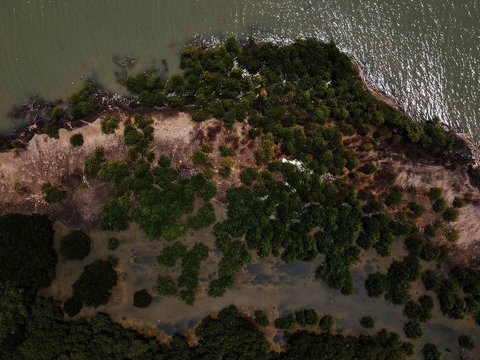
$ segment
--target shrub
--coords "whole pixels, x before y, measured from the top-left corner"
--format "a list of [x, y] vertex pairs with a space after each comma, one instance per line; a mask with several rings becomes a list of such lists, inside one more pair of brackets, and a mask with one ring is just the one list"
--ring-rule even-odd
[[413, 213], [413, 215], [417, 217], [421, 216], [424, 212], [424, 207], [420, 204], [416, 202], [409, 202], [407, 206], [409, 210]]
[[115, 117], [109, 117], [101, 120], [101, 127], [102, 133], [107, 134], [113, 134], [118, 127], [119, 121], [119, 119]]
[[465, 200], [461, 198], [455, 197], [452, 203], [452, 206], [456, 208], [461, 208], [465, 206]]
[[320, 328], [324, 331], [328, 331], [329, 330], [333, 327], [334, 323], [334, 318], [330, 315], [324, 315], [320, 320], [319, 324]]
[[255, 311], [254, 316], [255, 322], [260, 326], [265, 327], [269, 325], [269, 320], [267, 315], [264, 311], [260, 310], [256, 310], [258, 311]]
[[370, 274], [368, 277], [365, 282], [365, 287], [369, 296], [372, 297], [380, 297], [386, 292], [388, 285], [388, 280], [386, 276], [384, 274], [377, 272], [378, 273]]
[[119, 258], [113, 255], [109, 255], [107, 260], [111, 265], [114, 268], [118, 266], [119, 262]]
[[201, 151], [205, 153], [212, 153], [213, 151], [213, 146], [210, 144], [206, 143], [201, 146]]
[[74, 297], [72, 297], [64, 301], [63, 307], [64, 311], [68, 316], [73, 317], [78, 314], [81, 310], [83, 305], [81, 301]]
[[120, 245], [120, 241], [116, 238], [113, 237], [108, 239], [108, 250], [112, 251], [116, 250], [119, 246]]
[[442, 355], [434, 344], [428, 343], [426, 343], [422, 349], [422, 353], [424, 360], [440, 360], [442, 357]]
[[54, 138], [58, 139], [59, 137], [59, 130], [58, 126], [54, 124], [49, 122], [44, 125], [41, 130], [43, 134], [44, 133], [47, 134], [50, 138]]
[[360, 168], [359, 167], [359, 171], [360, 171], [365, 174], [371, 174], [375, 173], [378, 169], [376, 165], [370, 162], [368, 163], [367, 163]]
[[57, 121], [61, 119], [66, 115], [66, 110], [59, 106], [57, 106], [53, 109], [52, 114], [52, 120]]
[[312, 326], [317, 325], [319, 321], [319, 317], [314, 309], [304, 309], [296, 312], [295, 315], [297, 324], [301, 326]]
[[450, 229], [446, 229], [445, 232], [446, 239], [451, 242], [455, 242], [459, 240], [459, 232], [456, 230], [452, 228]]
[[173, 296], [177, 295], [178, 291], [176, 285], [174, 281], [171, 277], [167, 276], [158, 276], [157, 281], [157, 290], [160, 295], [165, 296]]
[[105, 162], [105, 152], [104, 148], [100, 147], [96, 148], [93, 154], [86, 158], [84, 169], [85, 173], [92, 175], [96, 175], [100, 169], [102, 164]]
[[434, 202], [439, 199], [442, 198], [443, 198], [443, 189], [437, 187], [433, 187], [429, 189], [428, 196], [432, 202]]
[[41, 190], [43, 195], [43, 199], [48, 203], [53, 204], [62, 202], [65, 198], [66, 196], [66, 192], [61, 190], [58, 188], [54, 186], [49, 183], [46, 183], [42, 185]]
[[79, 147], [83, 145], [84, 143], [84, 139], [82, 134], [80, 133], [74, 133], [70, 138], [70, 144], [75, 147]]
[[362, 326], [363, 327], [369, 329], [374, 327], [374, 321], [372, 317], [368, 316], [365, 316], [360, 319], [360, 323]]
[[219, 174], [222, 178], [226, 179], [227, 178], [231, 175], [232, 169], [229, 167], [225, 166], [221, 166], [219, 170]]
[[188, 220], [188, 226], [196, 230], [201, 228], [206, 227], [214, 223], [216, 218], [215, 213], [213, 206], [209, 203], [202, 206], [198, 211], [197, 215], [196, 215]]
[[458, 342], [459, 346], [465, 349], [469, 350], [473, 350], [474, 348], [474, 343], [471, 337], [466, 335], [462, 335], [458, 337]]
[[134, 300], [133, 302], [135, 307], [142, 308], [144, 308], [149, 307], [152, 301], [152, 297], [146, 289], [142, 289], [144, 290], [136, 291], [134, 294]]
[[259, 178], [259, 174], [256, 168], [248, 168], [244, 170], [243, 170], [240, 175], [240, 178], [243, 183], [248, 186], [252, 185], [253, 182]]
[[196, 165], [206, 165], [208, 162], [208, 157], [205, 153], [200, 150], [195, 150], [192, 156], [192, 162]]
[[453, 222], [457, 220], [459, 216], [459, 210], [452, 207], [449, 207], [444, 211], [442, 215], [444, 220], [449, 222]]
[[436, 213], [440, 213], [444, 211], [447, 206], [446, 200], [444, 198], [440, 198], [436, 200], [435, 201], [432, 206], [432, 208]]
[[423, 332], [421, 328], [420, 323], [416, 321], [410, 321], [406, 323], [404, 327], [404, 331], [405, 335], [409, 338], [416, 339], [420, 338], [423, 336]]
[[187, 251], [187, 250], [185, 245], [177, 241], [172, 245], [165, 247], [162, 251], [161, 255], [157, 257], [157, 260], [160, 265], [170, 266], [168, 267], [174, 266], [177, 260], [184, 257]]
[[293, 314], [290, 314], [283, 317], [277, 318], [274, 322], [275, 327], [279, 329], [283, 329], [288, 330], [293, 328], [296, 324], [295, 318]]
[[234, 156], [235, 155], [235, 151], [231, 145], [230, 144], [224, 145], [226, 144], [222, 144], [219, 148], [220, 154], [222, 157]]
[[102, 213], [100, 221], [100, 226], [102, 230], [113, 231], [122, 231], [128, 229], [128, 225], [129, 215], [128, 217], [129, 204], [128, 199], [124, 198], [120, 198], [111, 200], [104, 205], [102, 209]]
[[403, 196], [403, 194], [401, 190], [397, 188], [398, 189], [393, 189], [387, 196], [385, 199], [385, 204], [388, 206], [393, 206], [398, 205], [402, 202]]
[[90, 252], [91, 248], [91, 240], [87, 234], [80, 230], [72, 230], [68, 235], [64, 236], [61, 240], [60, 250], [60, 254], [67, 260], [81, 260], [88, 256]]
[[73, 285], [73, 297], [81, 301], [84, 305], [96, 307], [107, 304], [111, 295], [111, 290], [117, 285], [117, 275], [112, 266], [108, 261], [98, 260], [84, 267], [84, 269], [78, 280]]

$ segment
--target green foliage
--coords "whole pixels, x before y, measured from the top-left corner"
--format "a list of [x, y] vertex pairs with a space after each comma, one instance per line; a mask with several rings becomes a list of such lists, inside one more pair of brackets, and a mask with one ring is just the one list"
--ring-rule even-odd
[[91, 306], [96, 307], [107, 304], [110, 298], [112, 289], [117, 285], [117, 275], [112, 266], [108, 261], [101, 260], [97, 260], [94, 262], [85, 266], [83, 271], [79, 278], [73, 285], [72, 288], [73, 297], [82, 302], [86, 306]]
[[162, 251], [161, 255], [157, 257], [157, 260], [160, 265], [168, 266], [170, 267], [174, 266], [177, 260], [183, 258], [188, 250], [185, 245], [177, 241], [172, 245], [165, 247]]
[[387, 290], [388, 286], [388, 281], [387, 277], [383, 274], [382, 274], [378, 272], [368, 276], [367, 280], [365, 282], [365, 287], [367, 290], [368, 296], [373, 297], [380, 297], [384, 295]]
[[422, 353], [424, 360], [440, 360], [442, 359], [442, 355], [435, 345], [430, 343], [426, 343], [422, 349]]
[[333, 327], [334, 323], [334, 318], [330, 315], [325, 315], [320, 319], [319, 324], [320, 328], [324, 331], [328, 331]]
[[318, 315], [314, 309], [304, 309], [295, 312], [296, 323], [300, 326], [314, 326], [318, 324], [319, 320], [319, 319]]
[[41, 132], [46, 134], [51, 138], [59, 139], [59, 130], [58, 126], [51, 122], [47, 123], [42, 127]]
[[408, 301], [405, 305], [404, 310], [404, 315], [410, 319], [414, 321], [420, 322], [424, 322], [429, 321], [432, 317], [432, 311], [434, 303], [432, 297], [426, 295], [419, 298], [419, 303], [417, 303], [412, 300]]
[[424, 213], [425, 209], [421, 204], [412, 201], [407, 204], [408, 209], [410, 210], [415, 217], [419, 217], [420, 216]]
[[275, 327], [279, 329], [283, 329], [288, 330], [293, 328], [296, 324], [296, 320], [294, 315], [292, 314], [288, 314], [288, 315], [281, 317], [277, 318], [274, 322]]
[[442, 198], [444, 193], [443, 189], [437, 187], [433, 187], [429, 189], [428, 196], [432, 202], [434, 202]]
[[434, 201], [434, 202], [432, 205], [432, 209], [437, 213], [441, 213], [446, 209], [447, 205], [447, 204], [446, 200], [442, 197], [438, 199]]
[[112, 134], [116, 132], [114, 131], [118, 128], [119, 120], [117, 117], [109, 117], [101, 119], [101, 123], [100, 121], [102, 133], [107, 134]]
[[265, 359], [269, 357], [268, 349], [269, 349], [268, 343], [259, 330], [249, 321], [245, 318], [241, 316], [236, 307], [231, 306], [220, 311], [217, 318], [209, 317], [202, 321], [195, 331], [195, 334], [200, 341], [200, 345], [190, 351], [192, 354], [191, 359], [236, 359], [240, 360], [259, 359]]
[[374, 321], [372, 317], [368, 316], [365, 316], [360, 319], [360, 323], [364, 328], [369, 329], [374, 328]]
[[119, 246], [120, 245], [120, 241], [116, 238], [113, 237], [108, 239], [108, 246], [107, 244], [108, 250], [112, 251], [116, 250]]
[[134, 306], [140, 308], [144, 308], [149, 307], [152, 301], [152, 297], [146, 289], [142, 289], [144, 290], [137, 291], [134, 293], [134, 297], [133, 302]]
[[34, 214], [29, 216], [16, 214], [9, 214], [0, 217], [0, 257], [0, 282], [4, 283], [8, 281], [15, 286], [36, 292], [38, 290], [49, 286], [55, 275], [55, 268], [57, 261], [57, 257], [53, 247], [53, 238], [54, 234], [51, 221], [46, 216]]
[[264, 311], [260, 310], [256, 310], [254, 314], [254, 319], [256, 324], [262, 327], [265, 327], [269, 325], [269, 323], [270, 323], [267, 315]]
[[87, 234], [80, 230], [72, 230], [69, 234], [65, 236], [61, 239], [60, 250], [60, 254], [67, 260], [81, 260], [88, 256], [90, 252], [91, 246], [91, 240]]
[[203, 151], [199, 150], [195, 150], [192, 156], [192, 162], [196, 165], [207, 165], [208, 163], [208, 157]]
[[61, 190], [57, 187], [54, 186], [49, 183], [46, 183], [42, 184], [41, 189], [44, 201], [45, 201], [50, 204], [55, 204], [60, 203], [64, 200], [66, 196], [66, 192]]
[[235, 155], [235, 151], [231, 144], [221, 144], [219, 148], [220, 155], [224, 157], [234, 156]]
[[459, 216], [459, 210], [455, 208], [451, 207], [450, 207], [446, 209], [445, 210], [442, 215], [442, 216], [444, 220], [449, 222], [453, 222], [457, 220]]
[[231, 167], [227, 166], [223, 165], [225, 166], [221, 166], [219, 170], [219, 174], [222, 178], [226, 179], [230, 177], [231, 173]]
[[102, 165], [106, 160], [105, 156], [105, 152], [104, 148], [100, 147], [97, 147], [94, 152], [93, 154], [86, 158], [84, 169], [85, 173], [92, 175], [96, 175], [99, 171]]
[[100, 222], [100, 226], [102, 230], [113, 231], [122, 231], [128, 229], [129, 211], [130, 204], [126, 197], [121, 197], [123, 198], [113, 199], [106, 203], [102, 208], [102, 212]]
[[58, 121], [65, 117], [66, 113], [65, 109], [59, 106], [56, 106], [52, 111], [52, 120], [54, 121]]
[[475, 346], [473, 341], [471, 337], [466, 335], [462, 335], [458, 337], [458, 342], [459, 346], [467, 350], [473, 350]]
[[99, 170], [97, 174], [99, 179], [103, 181], [111, 181], [119, 183], [125, 178], [129, 175], [129, 168], [127, 162], [118, 160], [119, 161], [106, 162], [101, 164]]
[[160, 265], [170, 266], [174, 266], [178, 259], [182, 259], [182, 272], [176, 283], [173, 279], [163, 276], [159, 276], [158, 281], [158, 288], [161, 295], [172, 296], [178, 294], [183, 301], [190, 305], [193, 305], [198, 287], [199, 283], [199, 273], [200, 263], [208, 258], [209, 250], [207, 246], [201, 243], [195, 244], [191, 250], [187, 251], [185, 246], [179, 242], [174, 243], [174, 244], [163, 249], [162, 253], [157, 259]]
[[423, 332], [421, 328], [420, 323], [412, 320], [412, 321], [407, 322], [404, 327], [404, 331], [406, 336], [409, 338], [416, 339], [420, 338], [423, 336]]
[[402, 190], [397, 188], [393, 188], [392, 191], [389, 192], [385, 199], [385, 204], [388, 206], [394, 206], [398, 205], [402, 202], [403, 196]]
[[68, 101], [70, 106], [71, 114], [74, 119], [78, 119], [87, 116], [95, 110], [94, 101], [93, 97], [97, 90], [97, 85], [92, 81], [86, 81], [78, 92], [72, 94], [68, 97]]
[[359, 169], [359, 170], [365, 174], [371, 174], [375, 173], [378, 169], [376, 165], [370, 162], [368, 163], [367, 163]]
[[171, 277], [167, 276], [158, 276], [157, 281], [157, 289], [158, 293], [162, 296], [173, 296], [177, 295], [178, 291], [175, 282]]
[[457, 197], [455, 197], [452, 203], [452, 206], [455, 208], [461, 208], [465, 206], [465, 200], [461, 198]]
[[82, 302], [77, 298], [73, 297], [71, 297], [64, 301], [63, 305], [63, 309], [66, 314], [71, 317], [73, 317], [77, 315], [81, 310], [83, 306]]
[[0, 281], [0, 307], [2, 310], [0, 313], [0, 349], [4, 340], [11, 336], [15, 336], [19, 334], [24, 326], [29, 315], [28, 303], [30, 302], [30, 298], [24, 290], [16, 287], [9, 281]]
[[79, 147], [83, 145], [84, 143], [84, 141], [83, 134], [79, 133], [74, 133], [70, 138], [70, 144], [74, 147]]
[[213, 207], [210, 203], [206, 203], [199, 209], [197, 214], [189, 219], [188, 222], [189, 227], [193, 228], [193, 229], [197, 230], [201, 228], [206, 227], [214, 223], [216, 218], [215, 216], [215, 212]]
[[258, 180], [260, 175], [257, 169], [253, 168], [248, 168], [244, 170], [243, 170], [240, 175], [240, 179], [242, 183], [248, 186], [252, 185], [255, 180]]
[[255, 153], [257, 160], [263, 163], [267, 163], [273, 160], [275, 149], [272, 135], [268, 134], [262, 138], [255, 152]]
[[326, 332], [320, 334], [316, 334], [307, 332], [297, 332], [288, 336], [287, 351], [279, 357], [283, 360], [306, 359], [326, 360], [333, 359], [352, 359], [373, 360], [377, 359], [394, 360], [405, 360], [414, 353], [411, 344], [401, 342], [396, 334], [383, 330], [373, 337], [363, 335], [359, 337], [336, 335]]

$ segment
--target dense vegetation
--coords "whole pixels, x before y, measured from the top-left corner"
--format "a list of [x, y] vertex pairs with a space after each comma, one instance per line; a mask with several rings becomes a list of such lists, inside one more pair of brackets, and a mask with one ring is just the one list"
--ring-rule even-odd
[[97, 307], [108, 303], [113, 288], [117, 283], [117, 275], [110, 262], [102, 260], [96, 260], [96, 261], [86, 266], [80, 276], [74, 284], [72, 288], [73, 298], [81, 302], [86, 306], [90, 306]]
[[57, 257], [53, 247], [53, 231], [52, 224], [46, 216], [42, 215], [33, 215], [29, 216], [16, 214], [8, 214], [0, 218], [0, 282], [4, 283], [8, 282], [20, 288], [35, 292], [42, 288], [48, 287], [55, 276], [55, 268], [57, 261]]
[[91, 246], [91, 240], [87, 234], [80, 230], [73, 230], [68, 234], [61, 239], [60, 250], [60, 254], [67, 260], [81, 260], [89, 255]]
[[218, 359], [313, 359], [331, 359], [334, 353], [335, 359], [351, 359], [355, 358], [392, 360], [405, 359], [412, 349], [407, 344], [401, 343], [396, 336], [383, 331], [375, 336], [346, 337], [339, 335], [322, 334], [318, 335], [306, 332], [295, 333], [287, 337], [287, 351], [279, 354], [269, 351], [267, 340], [250, 320], [240, 315], [237, 309], [232, 306], [222, 310], [216, 318], [206, 317], [194, 331], [199, 341], [195, 347], [190, 347], [183, 336], [175, 335], [170, 345], [162, 345], [156, 339], [145, 337], [131, 330], [126, 329], [111, 321], [107, 315], [98, 314], [88, 320], [65, 321], [61, 309], [55, 301], [39, 298], [25, 298], [15, 304], [24, 310], [18, 323], [20, 327], [16, 334], [0, 332], [0, 357], [11, 359], [27, 359], [44, 360], [70, 358], [153, 360]]

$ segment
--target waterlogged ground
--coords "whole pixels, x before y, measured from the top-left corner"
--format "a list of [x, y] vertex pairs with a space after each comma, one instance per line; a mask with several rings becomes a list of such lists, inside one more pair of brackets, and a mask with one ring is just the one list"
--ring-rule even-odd
[[[59, 261], [57, 268], [57, 277], [49, 288], [42, 291], [41, 295], [54, 297], [59, 300], [64, 300], [71, 296], [71, 286], [81, 273], [83, 266], [99, 258], [107, 258], [110, 254], [118, 257], [119, 284], [114, 290], [109, 304], [96, 309], [111, 315], [114, 320], [142, 329], [151, 334], [159, 331], [168, 334], [184, 331], [195, 326], [202, 318], [234, 303], [243, 312], [250, 315], [258, 308], [266, 311], [271, 321], [277, 317], [302, 308], [315, 308], [320, 315], [331, 314], [336, 319], [335, 332], [345, 334], [374, 333], [383, 328], [398, 333], [404, 340], [403, 327], [408, 320], [402, 315], [402, 308], [380, 299], [369, 298], [363, 286], [366, 275], [376, 271], [385, 271], [393, 260], [402, 258], [406, 253], [401, 242], [395, 244], [392, 258], [379, 257], [374, 250], [363, 252], [360, 261], [353, 267], [354, 295], [344, 296], [313, 277], [315, 269], [322, 261], [321, 255], [311, 263], [298, 261], [288, 264], [276, 258], [256, 259], [237, 276], [234, 288], [227, 290], [222, 298], [211, 298], [206, 293], [209, 282], [217, 276], [216, 271], [221, 254], [215, 250], [212, 228], [189, 232], [178, 239], [189, 247], [199, 241], [210, 247], [210, 257], [200, 265], [200, 287], [195, 304], [190, 307], [177, 298], [162, 298], [156, 295], [155, 286], [158, 274], [178, 276], [181, 270], [179, 264], [170, 269], [160, 265], [155, 261], [162, 248], [171, 243], [166, 241], [150, 241], [136, 225], [132, 224], [126, 232], [110, 233], [99, 231], [89, 233], [93, 241], [91, 254], [82, 261]], [[419, 350], [426, 341], [434, 343], [444, 350], [449, 349], [446, 359], [458, 357], [457, 337], [461, 333], [470, 334], [476, 343], [480, 343], [480, 330], [472, 319], [452, 320], [442, 316], [436, 302], [432, 321], [422, 325], [425, 335], [421, 340], [414, 342]], [[152, 305], [144, 310], [133, 307], [133, 292], [147, 288], [154, 297]], [[366, 315], [374, 317], [375, 329], [365, 330], [359, 325], [359, 319]], [[266, 334], [277, 345], [282, 345], [282, 335], [271, 328], [264, 330]], [[120, 247], [114, 251], [107, 250], [107, 241], [113, 235], [120, 240]], [[56, 248], [60, 239], [69, 230], [61, 224], [56, 223]], [[413, 299], [426, 292], [418, 281], [412, 288]], [[215, 204], [217, 220], [226, 216], [225, 208]], [[78, 316], [92, 316], [96, 310], [86, 307]], [[434, 265], [421, 262], [424, 269]]]

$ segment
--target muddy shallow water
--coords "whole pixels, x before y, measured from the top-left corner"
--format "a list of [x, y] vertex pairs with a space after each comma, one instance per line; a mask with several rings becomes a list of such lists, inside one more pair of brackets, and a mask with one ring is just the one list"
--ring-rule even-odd
[[[383, 328], [397, 333], [406, 341], [402, 327], [409, 320], [402, 315], [402, 306], [396, 306], [382, 299], [369, 298], [363, 285], [365, 279], [368, 274], [379, 270], [384, 271], [394, 259], [400, 259], [407, 254], [400, 241], [395, 244], [392, 257], [386, 258], [378, 256], [374, 250], [363, 251], [360, 260], [353, 268], [354, 292], [353, 296], [345, 296], [314, 278], [315, 269], [323, 260], [320, 255], [311, 263], [298, 261], [287, 264], [277, 258], [272, 257], [261, 259], [255, 257], [253, 263], [247, 266], [237, 275], [235, 286], [227, 291], [222, 298], [207, 297], [208, 282], [217, 277], [217, 266], [222, 254], [215, 250], [212, 228], [189, 232], [178, 239], [190, 248], [197, 242], [202, 242], [210, 248], [209, 258], [200, 264], [200, 287], [194, 306], [189, 306], [177, 298], [164, 298], [157, 295], [155, 289], [156, 279], [159, 274], [177, 276], [181, 273], [179, 264], [170, 269], [157, 263], [156, 258], [164, 247], [173, 242], [148, 240], [136, 224], [132, 224], [127, 231], [116, 233], [97, 231], [90, 233], [93, 241], [91, 254], [82, 261], [60, 261], [57, 267], [57, 276], [50, 288], [43, 290], [40, 294], [62, 300], [71, 296], [71, 286], [81, 273], [83, 266], [98, 258], [107, 258], [110, 254], [118, 257], [119, 284], [114, 290], [109, 304], [96, 309], [111, 315], [114, 320], [126, 323], [142, 324], [149, 328], [153, 327], [167, 334], [171, 334], [194, 327], [202, 318], [234, 303], [242, 312], [251, 315], [256, 308], [266, 311], [271, 321], [279, 316], [303, 308], [315, 308], [320, 316], [331, 313], [336, 321], [334, 331], [344, 334], [374, 333]], [[425, 342], [436, 343], [443, 351], [450, 349], [446, 358], [457, 358], [458, 353], [457, 336], [462, 333], [469, 335], [480, 345], [480, 331], [473, 319], [453, 320], [442, 316], [433, 292], [435, 303], [432, 321], [421, 325], [425, 335], [420, 341], [413, 341], [419, 350]], [[133, 292], [144, 288], [148, 289], [154, 296], [151, 306], [145, 309], [133, 307]], [[375, 329], [364, 330], [358, 320], [365, 315], [372, 316], [375, 321]], [[114, 251], [107, 250], [107, 241], [113, 235], [120, 240], [120, 247]], [[423, 286], [418, 282], [412, 285], [412, 297], [416, 299], [425, 293]], [[69, 229], [56, 222], [56, 248], [60, 239]], [[267, 329], [269, 338], [277, 344], [282, 344], [282, 335], [271, 329]], [[225, 208], [216, 205], [217, 219], [225, 217]], [[95, 313], [95, 308], [82, 309], [80, 316], [89, 316]], [[433, 264], [422, 263], [423, 268], [433, 268]]]

